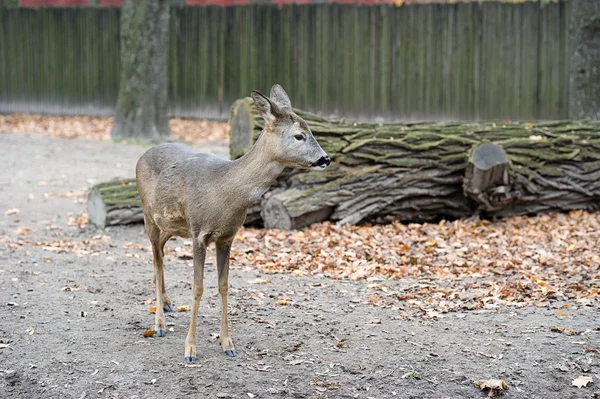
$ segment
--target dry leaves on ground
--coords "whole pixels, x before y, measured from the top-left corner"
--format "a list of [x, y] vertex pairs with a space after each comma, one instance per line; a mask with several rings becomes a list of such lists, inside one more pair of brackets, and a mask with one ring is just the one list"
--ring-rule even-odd
[[81, 211], [77, 214], [73, 214], [72, 212], [69, 212], [68, 216], [69, 218], [68, 222], [68, 226], [83, 228], [89, 225], [88, 213], [85, 211]]
[[593, 378], [588, 376], [580, 376], [578, 377], [572, 381], [572, 385], [577, 387], [579, 388], [586, 387], [588, 383], [593, 383]]
[[156, 331], [152, 329], [146, 329], [142, 334], [143, 337], [153, 337], [156, 333]]
[[14, 239], [9, 236], [0, 236], [0, 242], [6, 242], [9, 249], [14, 250], [19, 248], [36, 247], [40, 247], [44, 250], [58, 254], [65, 253], [74, 253], [77, 257], [90, 256], [97, 256], [102, 253], [107, 253], [106, 249], [102, 251], [96, 250], [99, 247], [106, 247], [110, 240], [109, 236], [103, 235], [93, 236], [93, 239], [86, 239], [79, 241], [70, 241], [62, 239], [47, 241], [36, 241], [29, 238], [22, 238]]
[[[41, 115], [17, 113], [16, 114], [0, 115], [0, 133], [10, 133], [39, 134], [57, 138], [85, 138], [99, 140], [110, 140], [113, 121], [113, 117], [61, 116]], [[194, 142], [206, 140], [223, 141], [228, 141], [229, 127], [228, 123], [178, 118], [172, 118], [169, 122], [172, 135], [188, 142]]]
[[561, 333], [563, 334], [572, 336], [576, 335], [580, 335], [584, 332], [582, 331], [575, 331], [569, 328], [563, 328], [555, 327], [550, 329], [553, 332]]
[[[503, 306], [521, 307], [531, 305], [557, 308], [556, 315], [559, 320], [571, 317], [571, 312], [581, 306], [598, 306], [600, 302], [600, 253], [600, 213], [573, 211], [568, 214], [552, 214], [533, 217], [514, 217], [495, 222], [460, 220], [435, 224], [394, 224], [371, 226], [339, 226], [329, 223], [316, 224], [301, 231], [241, 229], [232, 250], [232, 266], [255, 269], [265, 273], [290, 273], [302, 275], [322, 275], [337, 279], [369, 280], [364, 298], [357, 302], [368, 306], [393, 307], [400, 310], [400, 316], [405, 317], [420, 314], [426, 317], [441, 317], [444, 313], [469, 309], [496, 309]], [[0, 237], [10, 250], [33, 245], [54, 253], [74, 253], [78, 256], [92, 256], [111, 253], [107, 236], [95, 236], [92, 240], [72, 241], [33, 241], [27, 234]], [[139, 255], [138, 251], [149, 253], [149, 246], [145, 243], [125, 243], [123, 247], [134, 252], [124, 255], [146, 261], [151, 255]], [[178, 257], [191, 256], [191, 242], [184, 241], [184, 245], [165, 252]], [[268, 279], [263, 277], [250, 280], [252, 285], [268, 283]], [[72, 224], [84, 225], [83, 215], [77, 215]], [[295, 305], [287, 297], [275, 306]], [[389, 284], [388, 280], [401, 280], [401, 284]], [[568, 335], [570, 330], [555, 330]]]
[[178, 118], [174, 118], [169, 121], [172, 135], [188, 142], [197, 142], [206, 140], [213, 141], [229, 141], [229, 124], [224, 122], [217, 122], [205, 120], [197, 120]]
[[493, 379], [489, 380], [479, 380], [474, 383], [476, 387], [484, 391], [488, 391], [488, 396], [493, 397], [497, 394], [502, 393], [509, 390], [508, 385], [502, 380], [496, 380]]
[[[265, 273], [291, 273], [305, 275], [323, 275], [338, 279], [345, 278], [370, 280], [372, 290], [367, 301], [373, 305], [405, 304], [431, 315], [464, 309], [493, 309], [503, 306], [549, 305], [558, 302], [574, 302], [575, 306], [597, 306], [599, 301], [600, 283], [598, 276], [600, 269], [600, 214], [575, 211], [568, 214], [552, 214], [533, 217], [514, 217], [495, 222], [458, 220], [453, 222], [443, 221], [438, 224], [399, 224], [368, 226], [339, 226], [329, 223], [317, 224], [301, 231], [289, 231], [245, 229], [240, 232], [232, 250], [232, 264], [255, 268]], [[410, 283], [408, 287], [391, 289], [384, 279], [402, 280]], [[569, 308], [564, 308], [561, 313], [568, 317]]]
[[[86, 187], [76, 190], [72, 190], [67, 192], [59, 193], [46, 192], [42, 194], [44, 199], [61, 198], [68, 198], [72, 199], [73, 203], [87, 204], [88, 192]], [[30, 198], [33, 199], [33, 196]]]

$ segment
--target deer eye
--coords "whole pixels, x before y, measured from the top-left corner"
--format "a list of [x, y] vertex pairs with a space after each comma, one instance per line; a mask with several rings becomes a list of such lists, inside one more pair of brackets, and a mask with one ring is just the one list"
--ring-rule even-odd
[[299, 141], [303, 141], [305, 140], [305, 136], [300, 134], [296, 134], [294, 137], [295, 139]]

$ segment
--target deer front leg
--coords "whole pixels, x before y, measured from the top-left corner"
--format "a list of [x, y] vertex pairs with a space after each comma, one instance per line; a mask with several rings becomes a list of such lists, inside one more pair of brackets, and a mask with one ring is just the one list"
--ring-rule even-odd
[[162, 232], [158, 227], [151, 223], [147, 223], [147, 233], [152, 245], [153, 257], [153, 281], [155, 285], [156, 293], [156, 301], [155, 328], [157, 337], [164, 337], [166, 334], [166, 322], [164, 312], [171, 309], [171, 303], [166, 295], [164, 279], [164, 254], [163, 250], [166, 242], [171, 236]]
[[229, 262], [231, 245], [231, 241], [224, 243], [217, 243], [217, 261], [218, 279], [219, 291], [221, 298], [221, 320], [220, 343], [225, 354], [232, 357], [237, 355], [229, 333], [228, 322], [227, 300], [228, 292], [228, 282]]
[[185, 363], [191, 363], [195, 362], [197, 353], [196, 348], [196, 341], [197, 319], [200, 301], [203, 294], [203, 280], [206, 246], [203, 236], [195, 236], [193, 243], [194, 269], [193, 296], [193, 301], [190, 325], [185, 344]]

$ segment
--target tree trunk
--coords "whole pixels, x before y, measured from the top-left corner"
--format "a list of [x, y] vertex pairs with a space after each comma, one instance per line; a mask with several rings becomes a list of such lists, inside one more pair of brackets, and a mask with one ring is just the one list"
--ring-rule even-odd
[[141, 207], [141, 202], [137, 188], [135, 179], [127, 179], [123, 180], [116, 180], [96, 185], [90, 191], [88, 198], [88, 210], [89, 222], [96, 227], [103, 228], [107, 226], [143, 222], [143, 215]]
[[569, 112], [570, 118], [600, 120], [600, 0], [572, 0], [570, 4], [570, 20], [569, 28], [570, 36], [569, 91]]
[[[581, 122], [565, 121], [528, 123], [505, 122], [450, 122], [390, 124], [349, 123], [343, 120], [327, 120], [311, 114], [299, 112], [306, 120], [320, 144], [334, 161], [325, 171], [286, 171], [261, 201], [261, 214], [265, 227], [282, 228], [299, 228], [320, 220], [330, 219], [342, 224], [397, 219], [408, 221], [422, 221], [444, 217], [452, 218], [470, 216], [477, 210], [488, 216], [508, 216], [560, 210], [583, 209], [592, 211], [600, 209], [600, 123], [596, 121]], [[232, 109], [230, 134], [244, 137], [232, 137], [231, 157], [240, 157], [247, 147], [236, 147], [233, 143], [255, 141], [264, 123], [252, 108], [251, 99], [241, 99]], [[487, 142], [493, 143], [492, 162], [500, 160], [503, 151], [507, 160], [501, 168], [472, 164], [469, 168], [469, 154], [476, 154], [478, 147]], [[243, 129], [237, 121], [240, 107], [250, 107], [243, 117], [252, 120], [252, 129]], [[259, 221], [257, 215], [250, 211], [247, 220]]]
[[167, 90], [168, 74], [167, 63], [169, 32], [169, 2], [165, 0], [145, 0], [140, 2], [132, 0], [124, 0], [121, 15], [121, 47], [120, 51], [121, 61], [121, 77], [119, 94], [115, 112], [115, 119], [112, 135], [116, 139], [133, 138], [142, 138], [148, 140], [157, 140], [170, 135], [167, 108], [168, 103]]

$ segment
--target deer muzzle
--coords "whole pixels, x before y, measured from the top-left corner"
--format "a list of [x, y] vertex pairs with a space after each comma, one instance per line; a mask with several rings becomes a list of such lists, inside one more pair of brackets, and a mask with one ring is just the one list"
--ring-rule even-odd
[[313, 167], [324, 167], [330, 165], [331, 159], [328, 157], [330, 156], [321, 156], [317, 161], [312, 164]]

